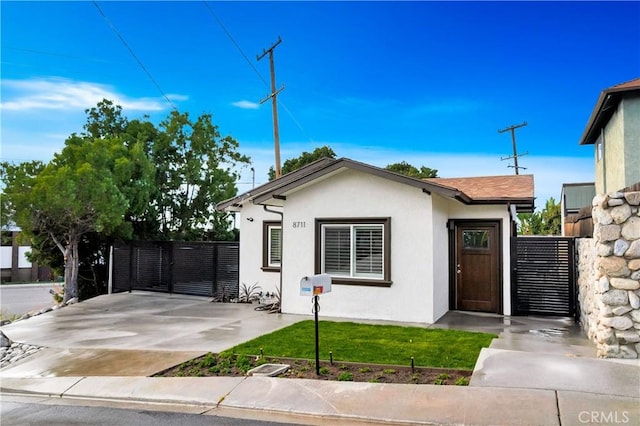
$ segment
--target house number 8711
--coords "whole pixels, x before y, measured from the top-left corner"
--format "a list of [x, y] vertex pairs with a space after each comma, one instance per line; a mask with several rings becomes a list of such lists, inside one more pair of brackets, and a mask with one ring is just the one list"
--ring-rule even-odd
[[294, 221], [293, 224], [293, 228], [305, 228], [306, 226], [306, 222], [304, 221]]

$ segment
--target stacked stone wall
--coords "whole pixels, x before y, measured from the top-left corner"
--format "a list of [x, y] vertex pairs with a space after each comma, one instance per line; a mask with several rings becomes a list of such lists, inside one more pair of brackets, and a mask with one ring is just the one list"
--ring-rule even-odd
[[579, 262], [578, 267], [579, 277], [578, 282], [581, 323], [589, 339], [596, 343], [598, 356], [609, 358], [638, 358], [640, 353], [640, 192], [618, 192], [609, 194], [596, 196], [593, 200], [592, 216], [594, 223], [593, 239], [578, 239]]

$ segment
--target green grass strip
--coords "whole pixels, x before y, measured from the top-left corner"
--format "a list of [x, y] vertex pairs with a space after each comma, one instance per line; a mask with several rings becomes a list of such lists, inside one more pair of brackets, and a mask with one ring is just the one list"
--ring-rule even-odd
[[[403, 365], [409, 365], [412, 356], [416, 366], [458, 369], [473, 369], [481, 348], [488, 347], [495, 334], [443, 329], [433, 329], [387, 325], [376, 325], [341, 322], [319, 321], [320, 360], [329, 360], [329, 350], [333, 353], [334, 361]], [[264, 356], [315, 359], [315, 340], [314, 321], [306, 320], [231, 348], [230, 352], [239, 354], [258, 355], [262, 349]]]

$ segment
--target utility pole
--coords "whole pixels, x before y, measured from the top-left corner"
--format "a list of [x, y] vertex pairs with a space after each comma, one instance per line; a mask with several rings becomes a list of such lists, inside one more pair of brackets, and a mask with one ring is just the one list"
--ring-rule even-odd
[[272, 102], [272, 108], [274, 131], [275, 166], [275, 177], [279, 178], [281, 174], [280, 156], [279, 135], [277, 109], [277, 102], [276, 98], [279, 93], [284, 90], [284, 85], [278, 90], [276, 90], [275, 70], [273, 54], [274, 48], [281, 43], [281, 38], [278, 36], [278, 41], [273, 44], [269, 49], [264, 49], [262, 54], [256, 56], [258, 61], [269, 54], [271, 82], [271, 92], [267, 97], [260, 101], [261, 105], [271, 98]]
[[515, 134], [515, 129], [526, 126], [527, 122], [526, 121], [518, 125], [513, 125], [501, 130], [498, 130], [498, 133], [503, 133], [509, 131], [511, 131], [513, 151], [513, 155], [506, 157], [501, 157], [501, 161], [510, 159], [514, 158], [514, 165], [509, 167], [513, 167], [515, 170], [515, 174], [519, 176], [519, 168], [526, 169], [525, 167], [518, 166], [518, 157], [523, 156], [528, 154], [528, 151], [522, 154], [518, 154], [517, 151], [516, 141]]

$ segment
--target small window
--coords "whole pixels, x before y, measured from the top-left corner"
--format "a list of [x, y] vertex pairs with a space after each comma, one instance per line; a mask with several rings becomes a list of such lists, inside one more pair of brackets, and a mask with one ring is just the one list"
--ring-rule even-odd
[[282, 227], [280, 222], [263, 222], [263, 264], [262, 269], [266, 271], [272, 271], [276, 272], [280, 270], [282, 251]]
[[483, 230], [463, 230], [463, 249], [470, 249], [481, 250], [490, 248], [490, 244], [489, 231]]
[[603, 140], [602, 133], [598, 138], [596, 142], [596, 155], [597, 161], [601, 161], [603, 157]]
[[342, 284], [390, 286], [390, 219], [328, 219], [316, 221], [316, 265], [317, 273], [325, 273], [333, 276], [333, 283]]

